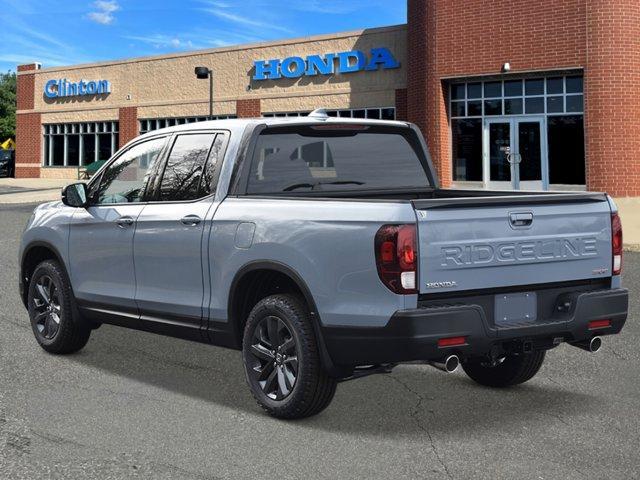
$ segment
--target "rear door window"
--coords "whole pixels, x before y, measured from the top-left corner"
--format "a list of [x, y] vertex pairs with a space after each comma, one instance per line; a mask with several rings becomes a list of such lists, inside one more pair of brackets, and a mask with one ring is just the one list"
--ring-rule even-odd
[[216, 133], [201, 133], [197, 134], [185, 134], [177, 136], [166, 164], [160, 186], [159, 201], [179, 201], [194, 200], [209, 194], [210, 187], [201, 188], [202, 179], [204, 175], [208, 157], [216, 136]]
[[264, 194], [290, 192], [345, 191], [372, 189], [398, 189], [417, 188], [429, 186], [429, 181], [420, 157], [421, 148], [412, 130], [404, 128], [351, 125], [275, 127], [266, 129], [259, 135], [253, 157], [248, 185], [248, 194]]

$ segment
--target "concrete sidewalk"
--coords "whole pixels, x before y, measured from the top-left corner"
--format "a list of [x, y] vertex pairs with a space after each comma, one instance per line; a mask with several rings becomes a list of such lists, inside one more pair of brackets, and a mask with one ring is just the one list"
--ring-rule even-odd
[[26, 179], [4, 178], [0, 178], [0, 204], [39, 203], [60, 199], [60, 194], [61, 188], [71, 183], [77, 182], [77, 180], [71, 179], [50, 179], [32, 178]]

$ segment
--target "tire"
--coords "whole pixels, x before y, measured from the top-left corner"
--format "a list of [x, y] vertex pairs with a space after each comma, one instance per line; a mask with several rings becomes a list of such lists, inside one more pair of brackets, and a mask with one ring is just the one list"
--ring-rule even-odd
[[476, 382], [482, 385], [491, 387], [502, 388], [524, 383], [534, 377], [540, 369], [543, 363], [545, 356], [545, 351], [537, 351], [529, 354], [517, 355], [508, 355], [503, 362], [493, 367], [485, 364], [479, 361], [470, 361], [462, 364], [463, 369], [468, 376]]
[[337, 381], [326, 373], [321, 364], [318, 345], [309, 311], [304, 302], [296, 296], [287, 294], [267, 296], [255, 305], [248, 317], [243, 334], [243, 360], [246, 378], [253, 396], [257, 402], [268, 414], [281, 419], [297, 419], [311, 416], [319, 413], [329, 405], [335, 393]]
[[34, 335], [40, 346], [46, 351], [53, 354], [65, 354], [77, 352], [85, 346], [89, 338], [91, 329], [84, 324], [79, 316], [74, 313], [73, 295], [70, 284], [66, 274], [57, 261], [47, 260], [39, 264], [34, 271], [30, 281], [28, 293], [28, 310], [31, 324]]

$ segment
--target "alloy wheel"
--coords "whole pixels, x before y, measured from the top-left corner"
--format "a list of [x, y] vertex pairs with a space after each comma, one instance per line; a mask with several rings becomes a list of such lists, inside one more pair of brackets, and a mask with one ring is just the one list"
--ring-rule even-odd
[[250, 373], [265, 395], [273, 400], [282, 400], [289, 396], [295, 385], [299, 369], [297, 346], [294, 336], [283, 320], [275, 316], [267, 316], [259, 322], [254, 331], [249, 352], [250, 362]]
[[33, 320], [40, 335], [48, 340], [53, 339], [59, 330], [60, 326], [60, 318], [61, 312], [59, 291], [51, 277], [47, 275], [43, 275], [37, 280], [33, 299], [34, 309], [34, 318]]

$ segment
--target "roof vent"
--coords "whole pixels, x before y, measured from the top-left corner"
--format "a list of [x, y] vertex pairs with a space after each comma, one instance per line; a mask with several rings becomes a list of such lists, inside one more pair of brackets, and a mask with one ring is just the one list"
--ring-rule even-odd
[[322, 108], [318, 109], [316, 109], [310, 113], [309, 113], [308, 117], [311, 117], [321, 119], [327, 119], [330, 117], [329, 116], [326, 109]]

